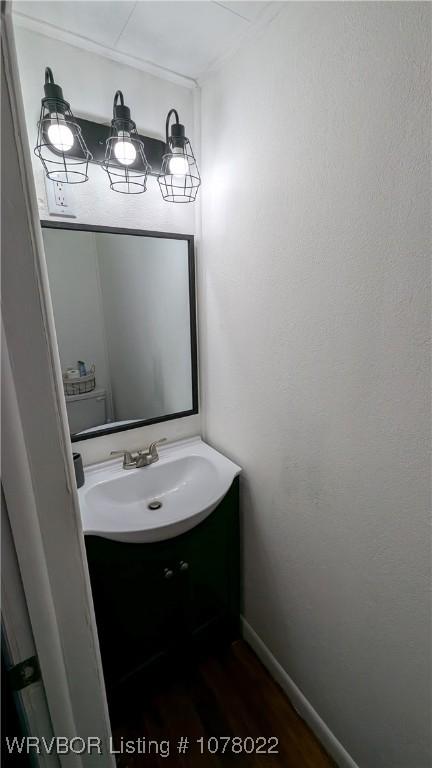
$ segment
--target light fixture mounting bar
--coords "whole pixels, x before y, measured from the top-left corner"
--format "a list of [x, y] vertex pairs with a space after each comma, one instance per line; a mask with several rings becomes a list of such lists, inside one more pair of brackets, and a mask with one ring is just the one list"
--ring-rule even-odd
[[[110, 135], [111, 127], [81, 118], [75, 117], [75, 119], [85, 137], [88, 148], [92, 155], [91, 162], [101, 165], [105, 158], [106, 141]], [[137, 138], [144, 142], [146, 157], [151, 167], [150, 175], [159, 176], [162, 165], [162, 161], [165, 150], [165, 142], [161, 140], [138, 134]], [[67, 154], [73, 157], [73, 150]], [[119, 162], [118, 164], [119, 169], [123, 167]], [[114, 157], [110, 162], [115, 163]], [[129, 168], [134, 169], [133, 163]]]

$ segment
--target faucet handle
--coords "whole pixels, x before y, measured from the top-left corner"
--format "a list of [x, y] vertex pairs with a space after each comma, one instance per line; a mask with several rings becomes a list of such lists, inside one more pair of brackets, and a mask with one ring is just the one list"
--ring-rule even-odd
[[159, 444], [166, 442], [167, 438], [165, 437], [150, 443], [150, 444], [148, 448], [148, 453], [150, 453], [154, 461], [158, 459], [158, 453], [156, 449]]
[[120, 450], [115, 450], [110, 452], [110, 456], [123, 456], [123, 469], [132, 468], [136, 466], [136, 462], [134, 459], [130, 450], [122, 449], [118, 449]]

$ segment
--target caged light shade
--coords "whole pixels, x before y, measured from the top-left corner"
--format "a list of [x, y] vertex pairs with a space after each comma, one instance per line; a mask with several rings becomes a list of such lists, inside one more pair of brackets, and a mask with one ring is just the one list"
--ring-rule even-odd
[[68, 102], [64, 100], [61, 87], [55, 83], [52, 70], [47, 66], [45, 72], [44, 97], [41, 103], [41, 108], [36, 145], [34, 151], [41, 161], [47, 177], [54, 181], [65, 183], [81, 183], [88, 180], [88, 163], [93, 158], [86, 145], [81, 130], [71, 110]]
[[[201, 181], [197, 163], [189, 140], [185, 135], [184, 125], [180, 124], [178, 114], [175, 109], [171, 109], [167, 116], [166, 123], [166, 147], [158, 180], [162, 196], [167, 202], [184, 203], [195, 201]], [[170, 127], [171, 116], [175, 116], [175, 123]]]
[[124, 104], [124, 98], [121, 91], [117, 91], [114, 98], [110, 136], [106, 141], [105, 157], [102, 166], [109, 176], [111, 190], [127, 194], [137, 194], [145, 192], [147, 187], [147, 178], [151, 168], [145, 156], [144, 145], [137, 132], [135, 123], [131, 120], [129, 107]]

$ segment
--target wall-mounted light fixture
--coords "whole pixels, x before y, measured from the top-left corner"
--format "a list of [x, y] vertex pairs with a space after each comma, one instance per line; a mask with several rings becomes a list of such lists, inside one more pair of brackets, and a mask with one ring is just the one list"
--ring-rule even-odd
[[35, 153], [41, 161], [47, 176], [54, 181], [65, 183], [80, 183], [88, 180], [88, 164], [92, 157], [83, 138], [81, 129], [71, 111], [69, 103], [64, 100], [61, 87], [54, 82], [52, 71], [48, 66], [45, 70], [45, 82], [44, 86], [45, 96], [42, 100]]
[[[180, 124], [178, 114], [175, 109], [170, 109], [166, 119], [166, 144], [161, 171], [158, 177], [159, 186], [164, 200], [177, 203], [191, 202], [195, 201], [201, 181], [197, 165], [189, 139], [185, 135], [184, 125]], [[170, 120], [173, 115], [175, 120], [170, 129]]]
[[[52, 71], [48, 66], [45, 71], [45, 95], [42, 102], [35, 153], [41, 161], [46, 174], [51, 180], [66, 183], [75, 183], [88, 181], [88, 163], [92, 162], [102, 167], [108, 175], [111, 190], [128, 194], [137, 194], [146, 191], [148, 175], [157, 176], [163, 200], [178, 203], [195, 201], [201, 181], [195, 157], [189, 140], [185, 135], [185, 130], [175, 109], [171, 109], [167, 115], [165, 129], [165, 141], [138, 134], [135, 122], [131, 118], [130, 108], [125, 105], [122, 91], [116, 91], [113, 106], [113, 117], [110, 126], [74, 116], [70, 109], [69, 103], [64, 100], [62, 90], [54, 81]], [[173, 116], [176, 120], [170, 125]]]
[[122, 91], [117, 91], [114, 98], [113, 107], [113, 118], [111, 124], [111, 132], [106, 141], [105, 159], [102, 165], [109, 177], [111, 190], [128, 194], [136, 194], [145, 192], [148, 174], [152, 168], [147, 161], [144, 150], [144, 144], [137, 133], [136, 124], [132, 121], [129, 107], [125, 105]]

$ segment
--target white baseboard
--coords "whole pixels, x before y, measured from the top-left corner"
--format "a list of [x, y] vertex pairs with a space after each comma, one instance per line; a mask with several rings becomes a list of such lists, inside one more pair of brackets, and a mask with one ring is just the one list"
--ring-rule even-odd
[[355, 762], [325, 723], [291, 678], [278, 662], [264, 643], [244, 618], [242, 617], [243, 638], [252, 648], [271, 675], [286, 693], [294, 708], [309, 726], [327, 752], [335, 761], [340, 768], [359, 768]]

